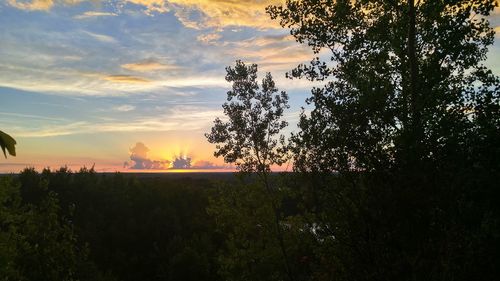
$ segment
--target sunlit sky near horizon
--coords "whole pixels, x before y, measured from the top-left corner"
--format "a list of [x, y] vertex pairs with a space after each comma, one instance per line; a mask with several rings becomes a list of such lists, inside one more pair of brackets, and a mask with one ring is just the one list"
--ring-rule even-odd
[[[0, 0], [0, 130], [7, 132], [17, 140], [17, 156], [0, 160], [0, 173], [17, 172], [26, 166], [57, 168], [64, 165], [73, 169], [95, 165], [96, 171], [136, 171], [139, 166], [164, 170], [171, 166], [176, 157], [190, 157], [193, 169], [201, 171], [232, 169], [213, 156], [214, 146], [207, 143], [203, 134], [209, 131], [214, 117], [223, 115], [221, 106], [231, 85], [225, 81], [225, 68], [239, 59], [249, 63], [258, 63], [261, 78], [266, 70], [272, 72], [278, 87], [290, 95], [291, 108], [286, 114], [292, 130], [312, 86], [308, 82], [286, 79], [284, 73], [300, 63], [307, 62], [314, 56], [308, 47], [297, 44], [287, 30], [282, 28], [265, 13], [265, 7], [281, 1], [191, 0]], [[487, 65], [500, 75], [500, 15], [497, 10], [490, 19], [497, 32], [495, 45], [491, 48]], [[148, 160], [139, 165], [131, 159], [131, 154]]]

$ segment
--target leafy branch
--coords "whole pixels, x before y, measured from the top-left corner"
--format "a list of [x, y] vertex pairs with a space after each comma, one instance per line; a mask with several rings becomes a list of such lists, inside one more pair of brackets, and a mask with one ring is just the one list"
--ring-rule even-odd
[[12, 156], [16, 156], [16, 153], [15, 148], [16, 142], [14, 138], [7, 134], [2, 131], [0, 131], [0, 146], [3, 152], [5, 157], [7, 158], [7, 152]]

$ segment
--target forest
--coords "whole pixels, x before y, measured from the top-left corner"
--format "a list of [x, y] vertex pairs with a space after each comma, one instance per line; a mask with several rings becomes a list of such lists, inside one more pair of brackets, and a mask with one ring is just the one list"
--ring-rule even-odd
[[[287, 92], [279, 90], [270, 72], [258, 78], [258, 65], [239, 61], [226, 68], [226, 81], [233, 84], [222, 107], [225, 116], [214, 120], [212, 129], [204, 135], [216, 148], [214, 155], [237, 167], [236, 174], [167, 175], [101, 174], [88, 167], [74, 172], [64, 167], [57, 170], [26, 168], [18, 174], [0, 176], [0, 280], [407, 280], [497, 280], [500, 273], [500, 78], [483, 64], [496, 35], [487, 18], [499, 3], [493, 0], [409, 0], [305, 1], [289, 0], [281, 5], [266, 7], [269, 17], [288, 29], [297, 42], [309, 46], [318, 57], [289, 71], [288, 78], [319, 82], [324, 85], [312, 88], [294, 134], [286, 136], [283, 131], [290, 125], [283, 116], [289, 106]], [[0, 144], [5, 153], [15, 154], [13, 139], [3, 133]], [[293, 172], [272, 172], [273, 168], [292, 161]]]

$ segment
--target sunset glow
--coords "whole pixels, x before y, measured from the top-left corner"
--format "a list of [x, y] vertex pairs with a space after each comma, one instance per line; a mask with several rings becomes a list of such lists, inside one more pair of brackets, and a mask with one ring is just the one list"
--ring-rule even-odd
[[[75, 170], [85, 166], [104, 172], [189, 172], [234, 171], [234, 167], [213, 156], [214, 146], [207, 142], [204, 134], [209, 131], [215, 117], [222, 116], [221, 104], [226, 100], [226, 93], [230, 86], [224, 79], [226, 66], [234, 64], [236, 59], [259, 64], [259, 72], [271, 71], [279, 89], [286, 90], [290, 97], [291, 109], [284, 114], [290, 125], [286, 133], [295, 130], [301, 106], [309, 95], [312, 84], [303, 80], [288, 80], [284, 74], [300, 63], [308, 63], [314, 55], [308, 47], [299, 45], [291, 36], [265, 13], [265, 7], [281, 1], [157, 0], [78, 1], [70, 0], [0, 0], [0, 129], [12, 135], [17, 141], [17, 156], [1, 160], [0, 173], [18, 172], [27, 166], [39, 169], [66, 166]], [[497, 41], [490, 51], [488, 65], [496, 74], [500, 74], [500, 45]], [[144, 163], [140, 164], [132, 159], [132, 149], [141, 142], [148, 150]], [[173, 169], [175, 158], [190, 159], [190, 169]], [[490, 19], [497, 31], [500, 23], [498, 10]]]

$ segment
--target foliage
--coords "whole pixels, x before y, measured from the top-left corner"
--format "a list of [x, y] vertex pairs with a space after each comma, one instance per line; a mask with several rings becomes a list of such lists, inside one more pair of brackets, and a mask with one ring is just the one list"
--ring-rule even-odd
[[9, 135], [1, 131], [0, 132], [0, 148], [1, 148], [3, 152], [5, 157], [7, 157], [6, 150], [10, 155], [15, 156], [16, 154], [15, 149], [16, 141]]
[[[37, 204], [49, 194], [56, 194], [59, 201], [58, 214], [63, 217], [72, 214], [72, 223], [79, 247], [88, 246], [88, 257], [92, 264], [86, 266], [88, 272], [95, 268], [94, 279], [100, 280], [217, 280], [216, 252], [219, 247], [221, 237], [215, 235], [213, 221], [207, 214], [205, 209], [208, 205], [207, 190], [211, 188], [210, 181], [185, 178], [151, 177], [138, 178], [119, 174], [100, 175], [91, 169], [82, 168], [79, 172], [73, 172], [66, 168], [62, 168], [56, 171], [45, 170], [39, 173], [32, 169], [26, 169], [19, 176], [21, 198], [28, 204]], [[32, 280], [47, 280], [45, 277]]]
[[86, 248], [76, 246], [76, 237], [70, 221], [60, 215], [58, 201], [55, 194], [49, 191], [37, 204], [23, 204], [18, 184], [13, 183], [10, 177], [0, 178], [0, 223], [1, 227], [0, 236], [0, 280], [81, 280], [85, 275], [83, 271], [86, 264]]
[[264, 188], [259, 184], [234, 184], [230, 185], [222, 183], [216, 194], [212, 195], [208, 213], [217, 219], [218, 231], [227, 235], [225, 246], [219, 255], [219, 260], [221, 276], [224, 280], [281, 280], [286, 273], [282, 271], [281, 251], [275, 239], [276, 236], [273, 217], [273, 210]]
[[[282, 250], [277, 238], [281, 234], [285, 246], [288, 260], [294, 280], [309, 280], [314, 273], [313, 262], [314, 256], [313, 252], [317, 249], [313, 232], [309, 229], [303, 217], [297, 214], [297, 202], [293, 202], [292, 195], [282, 190], [275, 195], [281, 196], [274, 207], [264, 186], [254, 177], [246, 181], [241, 180], [237, 182], [221, 182], [210, 197], [209, 214], [215, 218], [218, 231], [226, 234], [223, 246], [218, 256], [218, 261], [222, 280], [284, 280], [288, 278], [286, 269], [283, 265]], [[283, 231], [279, 235], [275, 226], [274, 210], [275, 206], [281, 213], [280, 226]], [[272, 182], [279, 182], [288, 180], [283, 175], [273, 174], [269, 176]], [[291, 186], [290, 182], [274, 183], [273, 186]]]
[[[299, 42], [308, 44], [316, 53], [325, 50], [332, 60], [313, 59], [309, 65], [301, 65], [289, 73], [291, 77], [326, 81], [324, 88], [314, 88], [308, 102], [315, 105], [309, 117], [303, 114], [300, 123], [301, 132], [295, 139], [298, 145], [295, 159], [296, 167], [302, 170], [340, 171], [347, 170], [371, 170], [375, 167], [402, 167], [413, 164], [417, 161], [429, 162], [450, 161], [449, 151], [454, 147], [464, 150], [469, 146], [467, 137], [477, 136], [476, 131], [489, 127], [498, 129], [499, 99], [500, 84], [497, 77], [481, 65], [494, 38], [494, 32], [484, 16], [488, 16], [495, 4], [494, 0], [457, 1], [417, 1], [414, 27], [410, 13], [413, 1], [380, 0], [376, 1], [287, 1], [287, 5], [267, 8], [273, 18], [279, 18], [282, 26], [291, 28], [291, 33]], [[409, 32], [412, 26], [416, 29], [414, 59], [410, 51], [412, 39]], [[417, 72], [411, 72], [414, 64]]]
[[500, 123], [500, 80], [481, 64], [493, 40], [494, 32], [486, 18], [497, 3], [492, 0], [458, 1], [403, 1], [385, 0], [299, 1], [289, 0], [282, 6], [268, 7], [271, 17], [280, 21], [300, 43], [306, 43], [319, 55], [308, 65], [300, 65], [289, 73], [290, 77], [326, 82], [323, 88], [314, 88], [308, 102], [314, 106], [310, 114], [303, 113], [299, 124], [300, 132], [293, 137], [295, 169], [310, 178], [303, 191], [305, 217], [318, 231], [318, 241], [330, 241], [318, 251], [320, 260], [327, 261], [335, 270], [319, 266], [318, 273], [324, 272], [324, 279], [353, 280], [417, 280], [487, 280], [498, 276], [498, 270], [488, 266], [499, 259], [491, 252], [499, 249], [500, 241], [497, 234], [499, 222], [498, 187], [494, 179], [500, 175], [499, 157]]
[[223, 156], [226, 163], [236, 163], [241, 171], [262, 173], [270, 171], [270, 167], [275, 164], [280, 165], [287, 161], [286, 148], [283, 135], [279, 135], [281, 130], [287, 126], [287, 121], [281, 120], [284, 110], [288, 108], [288, 95], [283, 91], [279, 94], [271, 75], [267, 73], [262, 81], [261, 90], [257, 82], [257, 64], [246, 66], [243, 62], [237, 61], [235, 67], [227, 67], [226, 81], [233, 83], [232, 90], [227, 93], [227, 102], [222, 105], [225, 114], [229, 119], [226, 123], [216, 117], [210, 134], [206, 134], [208, 141], [217, 144], [215, 157]]
[[[264, 236], [258, 241], [245, 238], [242, 229], [249, 231], [246, 218], [242, 221], [237, 220], [243, 225], [232, 229], [229, 233], [230, 238], [227, 245], [230, 250], [227, 257], [223, 259], [223, 270], [228, 269], [224, 273], [232, 272], [232, 276], [227, 278], [242, 280], [268, 278], [280, 280], [286, 276], [290, 281], [294, 280], [284, 236], [282, 216], [279, 206], [282, 199], [282, 190], [271, 184], [269, 177], [272, 165], [282, 165], [288, 158], [284, 135], [280, 135], [282, 129], [287, 126], [287, 122], [282, 119], [284, 110], [288, 108], [288, 95], [283, 91], [279, 94], [271, 75], [267, 73], [262, 81], [261, 90], [257, 82], [257, 65], [246, 66], [242, 61], [236, 61], [235, 68], [227, 67], [226, 81], [233, 82], [232, 90], [227, 93], [227, 102], [223, 104], [224, 113], [229, 120], [225, 123], [216, 117], [210, 134], [206, 134], [208, 141], [216, 144], [215, 157], [223, 156], [226, 163], [236, 163], [240, 171], [244, 173], [255, 172], [265, 194], [258, 194], [258, 189], [247, 188], [247, 196], [256, 195], [261, 196], [264, 201], [259, 202], [265, 206], [268, 205], [272, 208], [259, 208], [260, 216], [256, 217], [257, 222], [264, 230], [263, 234], [271, 236]], [[266, 258], [253, 257], [250, 263], [247, 258], [243, 258], [236, 262], [231, 261], [239, 252], [246, 253], [253, 250], [247, 248], [247, 243], [261, 245], [264, 249], [269, 241], [278, 243], [276, 247], [282, 252], [280, 259], [284, 266], [284, 272], [278, 267], [269, 264], [271, 254], [275, 246], [268, 246], [271, 252], [264, 251], [260, 254], [269, 256]], [[248, 275], [236, 274], [235, 268], [249, 268]], [[226, 219], [225, 212], [215, 212], [218, 221]], [[264, 222], [273, 217], [274, 222], [271, 226]], [[243, 195], [234, 200], [248, 200]], [[246, 206], [250, 208], [247, 212], [255, 212], [252, 206]], [[265, 210], [270, 211], [266, 215]]]

